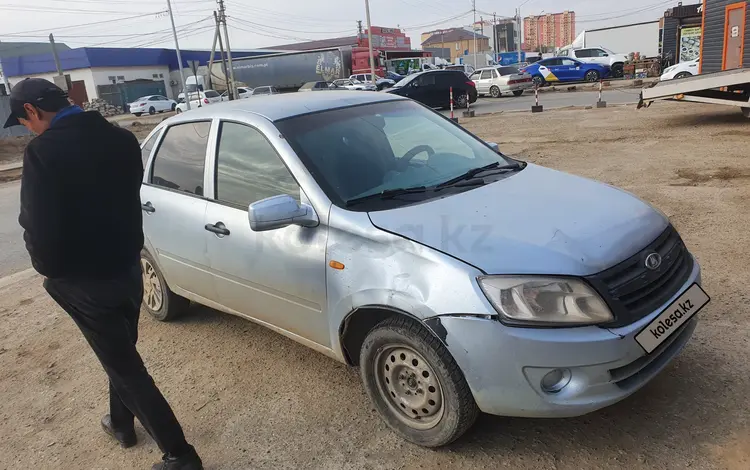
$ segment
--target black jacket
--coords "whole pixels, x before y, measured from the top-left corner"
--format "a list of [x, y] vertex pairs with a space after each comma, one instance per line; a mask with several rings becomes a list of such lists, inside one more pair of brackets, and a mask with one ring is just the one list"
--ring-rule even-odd
[[24, 155], [19, 223], [25, 229], [24, 238], [34, 268], [41, 274], [50, 278], [107, 278], [116, 277], [138, 262], [140, 250], [143, 246], [142, 216], [139, 193], [143, 172], [139, 144], [133, 133], [113, 125], [96, 112], [85, 112], [62, 117], [51, 127], [28, 144]]

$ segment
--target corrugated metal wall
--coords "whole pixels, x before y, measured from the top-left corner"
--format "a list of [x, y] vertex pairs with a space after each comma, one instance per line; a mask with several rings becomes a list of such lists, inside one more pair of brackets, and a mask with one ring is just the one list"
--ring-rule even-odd
[[[722, 70], [722, 66], [725, 32], [725, 12], [726, 6], [734, 3], [738, 3], [737, 0], [706, 0], [705, 15], [705, 22], [703, 36], [703, 55], [701, 73], [708, 73]], [[743, 58], [743, 67], [750, 67], [750, 4], [746, 10], [745, 34], [744, 38], [745, 42]]]
[[15, 126], [5, 129], [1, 128], [10, 114], [10, 98], [7, 96], [0, 96], [0, 138], [3, 138], [13, 136], [23, 136], [31, 134], [22, 126]]

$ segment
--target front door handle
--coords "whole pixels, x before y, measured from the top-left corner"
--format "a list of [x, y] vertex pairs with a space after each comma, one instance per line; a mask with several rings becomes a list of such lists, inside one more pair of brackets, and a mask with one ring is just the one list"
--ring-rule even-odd
[[226, 236], [230, 235], [230, 230], [226, 228], [226, 226], [222, 222], [218, 222], [215, 224], [207, 224], [203, 227], [208, 231], [220, 235]]
[[142, 210], [146, 212], [151, 213], [155, 212], [155, 209], [150, 201], [148, 201], [144, 204], [142, 204]]

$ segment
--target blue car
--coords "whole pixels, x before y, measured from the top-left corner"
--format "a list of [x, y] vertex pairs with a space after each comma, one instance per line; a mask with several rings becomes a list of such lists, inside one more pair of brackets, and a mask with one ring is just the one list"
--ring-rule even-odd
[[540, 87], [551, 82], [577, 82], [581, 81], [594, 82], [609, 77], [610, 72], [609, 68], [598, 64], [586, 63], [567, 57], [553, 57], [536, 62], [520, 70], [521, 73], [528, 73], [532, 75], [532, 80], [535, 85]]

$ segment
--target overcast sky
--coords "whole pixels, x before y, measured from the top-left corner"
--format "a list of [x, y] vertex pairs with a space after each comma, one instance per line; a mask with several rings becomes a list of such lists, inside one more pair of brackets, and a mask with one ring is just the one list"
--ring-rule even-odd
[[[72, 47], [90, 46], [113, 47], [173, 47], [169, 18], [165, 13], [167, 0], [0, 0], [0, 41], [45, 41], [49, 33], [54, 33], [57, 42], [63, 42]], [[288, 43], [356, 34], [356, 20], [365, 20], [364, 0], [339, 0], [334, 2], [302, 0], [225, 0], [232, 49], [253, 49]], [[501, 16], [513, 16], [517, 3], [523, 3], [522, 16], [561, 11], [565, 9], [576, 11], [578, 32], [594, 28], [627, 24], [658, 19], [668, 7], [676, 6], [677, 1], [648, 0], [518, 0], [508, 2], [476, 0], [477, 16], [491, 19], [492, 12]], [[413, 46], [418, 48], [420, 33], [428, 30], [472, 24], [471, 0], [370, 0], [372, 25], [387, 27], [402, 27], [412, 39]], [[217, 8], [214, 0], [172, 0], [181, 48], [210, 49], [213, 37], [212, 11]]]

